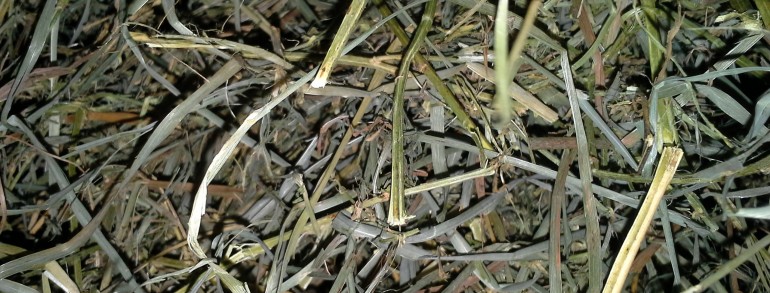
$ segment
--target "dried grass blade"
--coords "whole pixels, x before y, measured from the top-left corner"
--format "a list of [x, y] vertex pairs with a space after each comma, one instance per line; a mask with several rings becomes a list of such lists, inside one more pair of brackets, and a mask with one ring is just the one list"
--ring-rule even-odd
[[297, 188], [301, 195], [303, 201], [305, 205], [303, 212], [309, 219], [311, 223], [311, 226], [316, 234], [320, 234], [320, 230], [315, 216], [314, 209], [315, 204], [310, 200], [304, 181], [303, 176], [296, 173], [292, 175], [292, 179], [297, 186]]
[[153, 68], [148, 64], [146, 62], [141, 51], [134, 41], [133, 41], [127, 28], [127, 26], [122, 26], [121, 31], [124, 40], [128, 45], [131, 50], [134, 54], [137, 59], [147, 71], [150, 76], [167, 89], [171, 93], [176, 96], [180, 95], [180, 91], [172, 84], [161, 75]]
[[[706, 81], [720, 77], [737, 75], [746, 73], [757, 72], [770, 72], [770, 67], [743, 67], [741, 68], [734, 68], [721, 71], [708, 71], [699, 75], [684, 77], [671, 77], [656, 83], [650, 94], [650, 117], [657, 117], [657, 99], [672, 96], [671, 91], [682, 93], [675, 90], [682, 87], [682, 83], [691, 82]], [[651, 118], [650, 122], [653, 129], [655, 129], [657, 121]]]
[[62, 156], [62, 158], [67, 158], [75, 156], [84, 152], [95, 148], [104, 145], [112, 143], [118, 140], [127, 136], [136, 135], [142, 135], [152, 130], [156, 126], [156, 121], [142, 127], [117, 133], [109, 136], [92, 141], [76, 146], [68, 153]]
[[561, 227], [563, 226], [561, 215], [565, 197], [566, 183], [566, 179], [569, 173], [569, 168], [574, 160], [576, 153], [569, 150], [564, 150], [551, 195], [550, 217], [549, 246], [548, 254], [549, 256], [549, 287], [551, 291], [557, 293], [562, 291], [561, 264]]
[[212, 263], [208, 263], [209, 268], [219, 279], [225, 286], [226, 288], [235, 293], [245, 293], [249, 292], [248, 288], [247, 288], [245, 283], [239, 281], [218, 264]]
[[[545, 120], [550, 123], [557, 121], [559, 117], [557, 113], [541, 101], [528, 91], [520, 86], [515, 82], [508, 83], [511, 87], [507, 95], [522, 104], [526, 107]], [[497, 71], [492, 75], [493, 70], [479, 63], [467, 63], [466, 66], [472, 71], [483, 78], [497, 85], [501, 84], [497, 80]], [[503, 89], [497, 88], [498, 93]]]
[[678, 257], [676, 253], [676, 247], [674, 241], [674, 237], [669, 218], [667, 211], [666, 201], [661, 200], [661, 201], [658, 207], [658, 213], [660, 214], [661, 224], [664, 232], [666, 248], [670, 259], [673, 275], [674, 273], [674, 285], [679, 285], [681, 282], [681, 276], [679, 270]]
[[293, 65], [274, 53], [258, 47], [240, 43], [233, 41], [210, 37], [203, 37], [167, 34], [151, 37], [146, 34], [138, 32], [129, 32], [132, 41], [142, 43], [152, 48], [164, 48], [168, 49], [175, 48], [201, 48], [210, 50], [219, 49], [224, 49], [242, 53], [244, 57], [251, 58], [257, 58], [267, 60], [286, 69], [292, 69]]
[[[621, 156], [632, 169], [638, 169], [638, 164], [633, 157], [627, 148], [622, 142], [611, 128], [606, 123], [601, 116], [589, 102], [586, 94], [582, 92], [577, 92], [580, 109], [591, 119], [595, 126], [599, 128], [603, 135], [609, 140], [613, 147]], [[561, 88], [566, 90], [566, 86], [563, 80], [559, 78], [534, 60], [526, 56], [522, 56], [530, 65], [534, 66], [537, 70], [543, 74], [552, 82]]]
[[588, 143], [578, 100], [579, 98], [573, 82], [571, 69], [568, 56], [567, 51], [561, 51], [561, 64], [575, 128], [575, 134], [577, 142], [577, 154], [580, 178], [582, 184], [584, 213], [586, 218], [586, 234], [588, 257], [588, 266], [589, 272], [588, 281], [589, 285], [588, 292], [598, 292], [599, 290], [603, 274], [602, 271], [602, 262], [603, 254], [601, 248], [601, 237], [599, 229], [599, 220], [593, 191], [591, 183], [593, 179], [591, 172], [591, 167]]
[[768, 128], [764, 126], [770, 116], [770, 91], [767, 91], [761, 96], [756, 104], [751, 127], [749, 133], [744, 140], [748, 141], [752, 141], [757, 138], [764, 135], [768, 132]]
[[750, 50], [761, 39], [766, 35], [763, 33], [753, 33], [743, 38], [729, 51], [724, 55], [727, 56], [727, 60], [722, 60], [713, 65], [714, 69], [717, 71], [725, 70], [734, 64], [738, 59], [738, 57], [731, 57], [734, 56], [744, 56], [746, 52]]
[[5, 194], [5, 190], [6, 186], [3, 182], [3, 178], [0, 178], [0, 233], [1, 235], [7, 223], [7, 218], [8, 214], [7, 203]]
[[[441, 96], [464, 128], [469, 132], [480, 149], [493, 149], [492, 145], [486, 140], [483, 134], [475, 123], [470, 117], [450, 89], [442, 80], [428, 60], [418, 52], [415, 57], [417, 64], [425, 69], [425, 75], [431, 83], [438, 91]], [[409, 43], [410, 39], [402, 27], [395, 21], [389, 21], [388, 25], [391, 30], [402, 43]], [[393, 15], [389, 8], [380, 0], [373, 1], [378, 7], [382, 15]]]
[[189, 274], [201, 267], [206, 266], [211, 263], [214, 263], [215, 259], [205, 259], [196, 263], [195, 265], [182, 269], [168, 273], [155, 276], [141, 284], [144, 286], [162, 282], [168, 279], [186, 274]]
[[307, 0], [291, 0], [292, 4], [299, 10], [306, 19], [307, 21], [312, 22], [317, 22], [319, 21], [318, 17], [315, 14], [312, 8], [308, 5]]
[[620, 154], [625, 161], [633, 170], [637, 170], [639, 165], [638, 164], [628, 149], [609, 126], [604, 121], [599, 113], [590, 104], [587, 98], [587, 95], [581, 92], [578, 92], [579, 99], [578, 102], [581, 109], [591, 120], [593, 123], [609, 141], [612, 145], [614, 150]]
[[424, 242], [444, 234], [448, 232], [476, 216], [489, 211], [495, 207], [506, 192], [499, 192], [486, 197], [477, 203], [456, 216], [437, 225], [422, 229], [415, 235], [410, 236], [405, 239], [405, 243], [417, 243]]
[[28, 293], [39, 293], [39, 291], [22, 284], [8, 280], [4, 279], [0, 280], [0, 291], [3, 292], [7, 292]]
[[65, 7], [58, 5], [56, 0], [47, 0], [39, 17], [32, 38], [29, 49], [25, 55], [23, 60], [20, 65], [18, 73], [16, 75], [14, 82], [8, 95], [0, 117], [1, 121], [6, 122], [11, 111], [15, 96], [20, 89], [21, 83], [27, 78], [34, 67], [44, 48], [46, 40], [51, 30], [55, 20]]
[[[486, 150], [485, 155], [490, 158], [498, 158], [502, 164], [508, 164], [546, 177], [552, 179], [556, 178], [557, 172], [546, 167], [525, 161], [521, 159], [506, 155], [502, 155], [494, 151]], [[705, 228], [700, 224], [674, 211], [668, 210], [671, 221], [677, 224], [685, 226], [692, 229], [699, 235], [712, 237], [717, 241], [721, 241], [725, 239], [724, 237], [713, 233]], [[631, 197], [597, 185], [592, 185], [593, 190], [598, 196], [603, 197], [634, 208], [639, 206], [639, 200], [632, 198]], [[418, 141], [427, 143], [440, 142], [447, 146], [471, 152], [477, 149], [473, 145], [454, 139], [445, 137], [441, 138], [424, 133], [417, 136]], [[581, 180], [571, 176], [567, 176], [567, 184], [574, 188], [579, 188], [582, 184]], [[770, 155], [767, 159], [770, 160]]]
[[348, 8], [348, 9], [327, 53], [319, 69], [315, 79], [311, 82], [311, 87], [316, 88], [324, 87], [336, 61], [343, 54], [342, 50], [348, 39], [350, 34], [354, 29], [364, 9], [367, 0], [353, 0]]
[[[520, 30], [514, 43], [507, 60], [511, 66], [508, 69], [507, 77], [506, 81], [511, 80], [517, 75], [521, 62], [521, 54], [526, 44], [527, 39], [530, 35], [530, 32], [534, 26], [534, 22], [539, 9], [542, 4], [542, 0], [537, 0], [533, 1], [529, 1], [527, 12], [521, 25]], [[505, 108], [507, 112], [509, 108]]]
[[596, 39], [592, 42], [590, 46], [582, 55], [578, 60], [572, 63], [572, 69], [576, 70], [583, 66], [594, 54], [602, 45], [605, 39], [611, 30], [617, 28], [612, 25], [620, 20], [620, 15], [617, 9], [613, 4], [609, 4], [611, 8], [610, 15], [606, 19], [605, 23], [601, 27], [600, 32], [596, 35]]
[[58, 203], [63, 200], [71, 192], [77, 188], [81, 188], [83, 183], [93, 178], [93, 171], [84, 174], [74, 182], [73, 182], [66, 187], [61, 189], [57, 192], [51, 195], [44, 203], [37, 205], [32, 205], [16, 208], [17, 209], [8, 210], [8, 215], [15, 215], [48, 209], [56, 208]]
[[[431, 158], [434, 170], [433, 169], [434, 175], [439, 174], [445, 174], [448, 170], [444, 146], [440, 144], [430, 144], [431, 152]], [[440, 134], [444, 133], [445, 124], [444, 108], [441, 104], [431, 106], [430, 113], [430, 129], [434, 132]]]
[[770, 219], [770, 206], [761, 206], [763, 207], [749, 208], [740, 208], [735, 212], [734, 216], [768, 220]]
[[691, 293], [706, 291], [705, 290], [716, 283], [726, 275], [733, 272], [740, 267], [740, 265], [746, 261], [751, 257], [762, 250], [766, 249], [770, 244], [770, 235], [763, 238], [736, 257], [721, 266], [698, 284], [682, 292]]
[[[500, 291], [500, 286], [484, 264], [484, 261], [474, 261], [470, 263], [474, 270], [474, 275], [484, 284], [491, 289], [496, 291]], [[465, 254], [472, 252], [472, 248], [468, 242], [464, 239], [461, 233], [451, 232], [450, 241], [457, 252]]]
[[751, 115], [741, 104], [725, 92], [715, 87], [703, 84], [695, 83], [694, 85], [696, 90], [705, 96], [717, 106], [721, 110], [726, 114], [744, 126], [748, 122]]
[[177, 17], [174, 5], [175, 4], [173, 0], [161, 0], [162, 7], [166, 15], [166, 19], [173, 28], [178, 32], [183, 35], [188, 35], [192, 36], [194, 33], [182, 24]]
[[[186, 114], [192, 111], [197, 104], [207, 95], [226, 81], [241, 69], [241, 65], [236, 59], [232, 59], [210, 78], [206, 84], [200, 88], [181, 104], [161, 122], [156, 131], [161, 130], [164, 135], [168, 135], [172, 128], [176, 126]], [[200, 188], [195, 196], [188, 226], [189, 228], [187, 237], [188, 245], [195, 254], [200, 258], [207, 258], [200, 246], [197, 240], [201, 217], [205, 212], [207, 187], [226, 160], [229, 153], [225, 157], [221, 156], [222, 150], [215, 157], [205, 175]], [[239, 135], [235, 135], [242, 129], [240, 128], [228, 140], [223, 148], [232, 151], [235, 147], [240, 139], [245, 133]], [[138, 157], [138, 160], [143, 153], [146, 157], [147, 153], [144, 148]], [[178, 117], [172, 117], [177, 113], [184, 113]], [[215, 166], [215, 172], [211, 172], [213, 166]], [[237, 137], [238, 139], [233, 141], [232, 137]], [[153, 132], [153, 136], [157, 133]]]
[[[190, 113], [203, 98], [240, 69], [239, 64], [235, 61], [222, 68], [228, 68], [231, 73], [225, 77], [227, 70], [223, 73], [216, 75], [197, 91], [173, 110], [158, 126], [142, 148], [134, 162], [117, 189], [105, 202], [110, 203], [131, 180], [138, 170], [146, 161], [151, 152], [160, 144], [188, 113]], [[26, 260], [18, 259], [28, 267], [39, 253], [40, 258], [53, 260], [68, 254], [81, 246], [93, 235], [102, 248], [119, 266], [121, 273], [125, 279], [130, 280], [130, 285], [138, 287], [133, 279], [133, 275], [117, 253], [104, 236], [97, 228], [110, 209], [105, 207], [95, 216], [91, 219], [86, 209], [82, 207], [88, 217], [81, 221], [84, 225], [83, 229], [65, 244], [27, 256], [34, 258]], [[13, 272], [11, 270], [0, 268], [0, 275]], [[15, 266], [12, 270], [24, 269]], [[220, 82], [213, 85], [212, 82]], [[11, 265], [10, 262], [3, 265]]]
[[[131, 271], [116, 250], [98, 227], [110, 209], [105, 206], [97, 215], [92, 218], [89, 211], [77, 197], [73, 191], [66, 193], [67, 198], [72, 200], [71, 207], [76, 217], [83, 227], [75, 236], [63, 244], [24, 256], [0, 265], [0, 280], [14, 274], [28, 270], [34, 267], [69, 255], [87, 243], [89, 238], [93, 238], [118, 269], [122, 277], [129, 281], [130, 285], [137, 285]], [[66, 189], [71, 185], [64, 172], [50, 156], [45, 156], [46, 164], [51, 176], [55, 179], [59, 188]], [[37, 148], [46, 149], [42, 143], [28, 126], [16, 116], [12, 116], [8, 119], [9, 125], [19, 127]], [[105, 203], [112, 203], [111, 197]]]
[[[214, 160], [207, 170], [205, 174], [217, 174], [222, 167], [225, 159], [231, 155], [237, 143], [255, 123], [265, 116], [277, 105], [310, 81], [317, 72], [317, 68], [290, 85], [277, 96], [261, 108], [254, 110], [228, 139], [223, 147], [216, 155]], [[290, 235], [283, 234], [274, 240], [274, 245], [288, 239], [286, 252], [292, 252], [296, 249], [299, 236], [306, 232], [305, 227], [310, 218], [303, 212], [297, 220]], [[395, 13], [385, 17], [360, 36], [348, 44], [343, 51], [343, 55], [350, 51], [385, 23], [406, 10], [425, 2], [424, 0], [420, 0], [411, 3]], [[310, 199], [311, 203], [317, 202], [326, 186], [327, 182], [330, 178], [339, 157], [346, 144], [341, 144], [334, 156], [319, 180]], [[202, 182], [200, 187], [196, 194], [196, 202], [200, 196], [205, 199], [207, 186], [211, 179]], [[203, 253], [196, 239], [190, 239], [190, 232], [195, 228], [196, 234], [200, 224], [194, 227], [190, 224], [188, 234], [188, 242], [193, 243], [197, 246], [198, 253]], [[200, 210], [204, 204], [198, 203], [197, 210], [194, 202], [192, 218], [197, 217], [200, 222]], [[244, 260], [256, 254], [240, 253], [232, 259]], [[280, 271], [284, 271], [289, 262], [283, 262]], [[255, 246], [257, 251], [263, 251], [261, 246]], [[321, 225], [322, 219], [318, 219], [319, 226]]]
[[[347, 280], [349, 276], [353, 274], [353, 269], [355, 265], [353, 261], [354, 259], [348, 256], [349, 257], [345, 257], [345, 261], [343, 262], [342, 267], [337, 274], [337, 276], [329, 291], [330, 292], [342, 292], [343, 287]], [[355, 284], [347, 284], [350, 286]]]
[[127, 8], [127, 12], [130, 17], [140, 10], [149, 0], [133, 0], [129, 5]]
[[659, 204], [669, 185], [676, 171], [683, 154], [681, 149], [673, 147], [664, 147], [652, 184], [627, 235], [616, 258], [608, 277], [603, 292], [608, 293], [612, 292], [615, 293], [620, 292], [623, 288], [632, 263], [639, 249], [641, 242], [645, 237], [655, 212], [658, 208]]
[[492, 166], [487, 167], [483, 168], [451, 177], [438, 180], [426, 183], [413, 187], [408, 188], [404, 190], [404, 195], [411, 195], [416, 194], [421, 192], [443, 187], [449, 186], [469, 180], [482, 177], [490, 176], [495, 174], [496, 168]]
[[[560, 41], [554, 39], [547, 33], [536, 26], [531, 29], [532, 37], [545, 44], [552, 49], [558, 52], [565, 49], [560, 45]], [[477, 9], [479, 13], [489, 16], [494, 16], [496, 11], [494, 4], [486, 2], [479, 5]], [[507, 17], [508, 21], [512, 23], [511, 28], [520, 29], [522, 24], [521, 21], [524, 18], [508, 10]], [[479, 4], [477, 0], [450, 0], [448, 1], [468, 9], [474, 9], [475, 6]]]
[[[70, 68], [60, 67], [49, 67], [45, 68], [39, 68], [32, 70], [25, 80], [18, 86], [23, 88], [44, 80], [48, 79], [55, 78], [73, 73], [75, 70]], [[18, 78], [14, 78], [7, 83], [0, 87], [0, 102], [4, 101], [8, 97], [12, 87], [16, 82]]]
[[45, 271], [44, 275], [50, 279], [62, 289], [68, 293], [79, 293], [80, 291], [75, 283], [58, 263], [54, 261], [52, 261], [45, 264]]
[[[266, 249], [272, 249], [281, 242], [288, 240], [290, 235], [297, 234], [312, 233], [313, 231], [312, 226], [306, 226], [290, 231], [282, 235], [273, 237], [263, 240], [263, 245], [250, 246], [233, 254], [228, 260], [234, 263], [239, 263], [256, 257], [268, 252]], [[329, 216], [317, 219], [317, 226], [324, 226], [332, 223], [333, 217], [327, 217]]]

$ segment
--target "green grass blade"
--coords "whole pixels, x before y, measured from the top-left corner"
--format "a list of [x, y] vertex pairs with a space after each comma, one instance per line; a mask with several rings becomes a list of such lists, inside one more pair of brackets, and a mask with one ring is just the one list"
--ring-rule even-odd
[[509, 31], [507, 18], [508, 6], [508, 0], [500, 0], [497, 5], [497, 10], [495, 15], [494, 36], [494, 46], [493, 50], [495, 58], [495, 78], [498, 82], [496, 84], [494, 103], [496, 111], [500, 116], [501, 122], [506, 122], [510, 120], [511, 113], [510, 108], [511, 101], [508, 97], [508, 81], [512, 80], [510, 74], [508, 58], [508, 37]]
[[392, 115], [392, 143], [391, 158], [392, 162], [391, 179], [391, 189], [387, 222], [391, 225], [397, 226], [406, 224], [408, 218], [405, 210], [404, 195], [405, 170], [404, 145], [403, 137], [404, 133], [403, 127], [404, 121], [404, 94], [406, 82], [408, 78], [412, 61], [423, 43], [423, 40], [432, 26], [433, 19], [437, 5], [437, 0], [430, 0], [427, 4], [419, 25], [412, 40], [406, 50], [400, 64], [395, 88]]
[[770, 1], [762, 0], [755, 0], [753, 1], [757, 7], [759, 13], [763, 22], [765, 30], [766, 29], [770, 29]]
[[657, 76], [661, 70], [661, 67], [663, 63], [664, 49], [660, 42], [661, 38], [659, 29], [658, 27], [659, 23], [658, 19], [661, 14], [656, 7], [657, 1], [653, 0], [641, 0], [644, 19], [643, 19], [646, 35], [647, 33], [647, 52], [652, 76]]

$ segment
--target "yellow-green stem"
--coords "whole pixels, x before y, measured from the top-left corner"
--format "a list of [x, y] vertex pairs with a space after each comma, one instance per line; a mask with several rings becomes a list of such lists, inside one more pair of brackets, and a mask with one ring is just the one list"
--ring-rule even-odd
[[388, 217], [388, 223], [391, 225], [405, 225], [408, 218], [406, 214], [404, 202], [404, 184], [405, 178], [403, 129], [404, 109], [404, 94], [406, 82], [409, 74], [411, 63], [418, 51], [432, 25], [434, 15], [436, 10], [437, 0], [431, 0], [427, 4], [421, 20], [412, 40], [409, 45], [400, 64], [394, 92], [394, 98], [392, 114], [392, 171], [391, 190]]

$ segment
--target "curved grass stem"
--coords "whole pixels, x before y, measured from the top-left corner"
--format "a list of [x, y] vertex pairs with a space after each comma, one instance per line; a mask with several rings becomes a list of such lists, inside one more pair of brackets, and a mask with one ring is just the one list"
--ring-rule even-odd
[[412, 61], [419, 50], [432, 25], [433, 19], [437, 5], [437, 0], [431, 0], [427, 4], [420, 22], [409, 45], [406, 50], [400, 64], [396, 81], [392, 114], [392, 128], [393, 132], [392, 143], [392, 170], [391, 191], [389, 205], [388, 217], [387, 221], [391, 225], [397, 226], [406, 224], [408, 217], [405, 210], [404, 199], [404, 183], [405, 179], [404, 152], [404, 143], [403, 139], [404, 131], [403, 127], [404, 111], [404, 93], [407, 79], [409, 75], [410, 67]]

